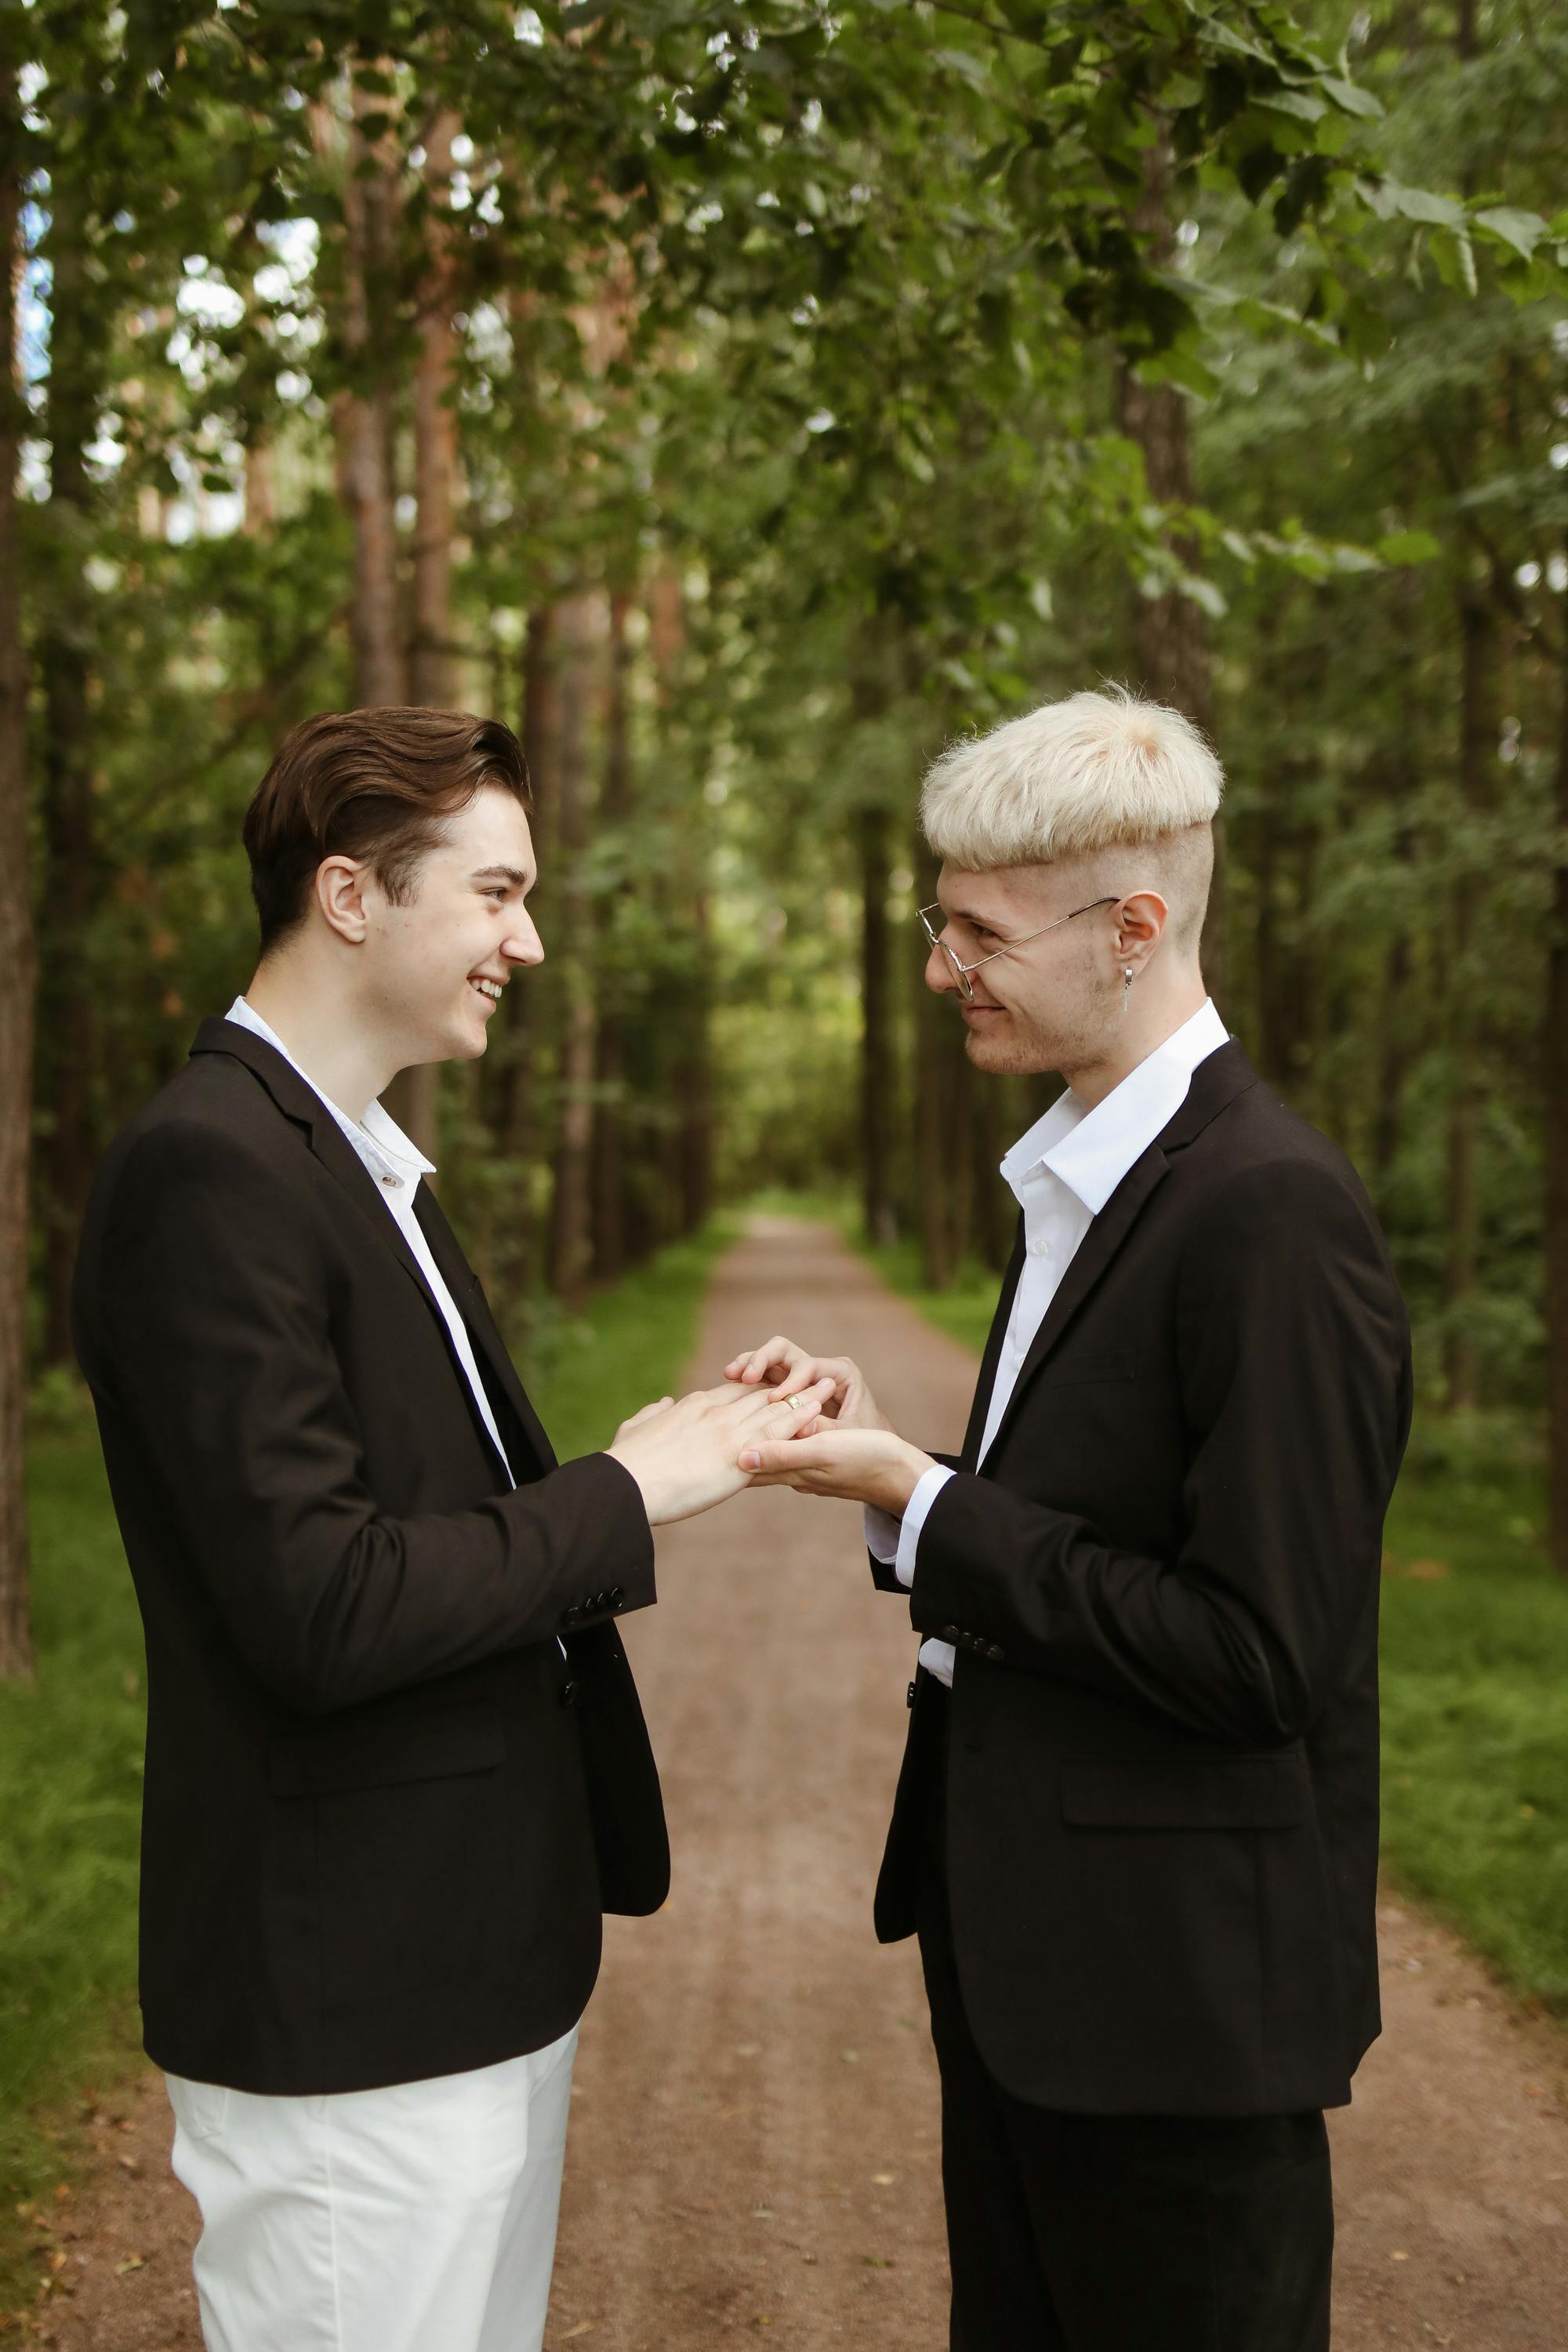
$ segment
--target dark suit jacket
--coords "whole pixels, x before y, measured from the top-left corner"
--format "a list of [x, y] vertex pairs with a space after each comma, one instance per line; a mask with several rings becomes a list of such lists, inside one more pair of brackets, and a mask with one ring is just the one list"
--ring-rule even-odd
[[1231, 1042], [1197, 1068], [1187, 1101], [1097, 1216], [1040, 1326], [983, 1470], [974, 1465], [1022, 1253], [1016, 1250], [997, 1310], [958, 1473], [936, 1498], [921, 1533], [910, 1600], [913, 1626], [957, 1645], [952, 1697], [921, 1674], [875, 1914], [883, 1941], [911, 1933], [923, 1806], [944, 1804], [952, 1936], [968, 2019], [986, 2064], [1007, 2089], [1041, 2106], [1094, 2114], [1262, 2115], [1340, 2104], [1379, 2022], [1373, 1922], [1378, 1807], [1376, 1633], [1383, 1523], [1407, 1433], [1411, 1387], [1406, 1319], [1380, 1230], [1355, 1172], [1338, 1150], [1281, 1105]]
[[615, 1617], [655, 1600], [652, 1538], [636, 1482], [604, 1454], [558, 1467], [470, 1271], [427, 1185], [416, 1196], [419, 1222], [465, 1321], [518, 1485], [510, 1491], [426, 1282], [363, 1163], [320, 1098], [266, 1042], [237, 1024], [208, 1020], [184, 1070], [120, 1134], [100, 1171], [85, 1222], [73, 1298], [78, 1350], [95, 1399], [111, 1490], [145, 1624], [149, 1700], [142, 1878], [142, 1999], [148, 2052], [169, 2071], [257, 2093], [335, 2093], [465, 2071], [547, 2045], [581, 2014], [597, 1972], [603, 1908], [647, 1913], [664, 1900], [668, 1860], [658, 1782]]

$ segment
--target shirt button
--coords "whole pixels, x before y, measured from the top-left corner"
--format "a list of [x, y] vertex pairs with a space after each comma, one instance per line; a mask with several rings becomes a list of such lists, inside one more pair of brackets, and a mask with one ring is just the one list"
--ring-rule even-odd
[[382, 1180], [384, 1186], [395, 1190], [398, 1180], [393, 1175], [384, 1175]]

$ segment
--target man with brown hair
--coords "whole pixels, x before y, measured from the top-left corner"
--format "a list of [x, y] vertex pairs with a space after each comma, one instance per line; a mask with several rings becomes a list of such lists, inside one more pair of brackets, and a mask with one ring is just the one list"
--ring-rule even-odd
[[375, 1099], [403, 1067], [480, 1055], [502, 989], [544, 953], [525, 904], [535, 877], [522, 752], [506, 727], [458, 712], [395, 709], [318, 716], [288, 736], [246, 815], [245, 837], [263, 938], [257, 974], [225, 1018], [203, 1023], [185, 1066], [118, 1137], [97, 1177], [76, 1273], [75, 1326], [147, 1637], [149, 1709], [142, 1854], [141, 1992], [148, 2052], [166, 2071], [176, 2122], [174, 2163], [203, 2212], [195, 2276], [211, 2352], [535, 2352], [543, 2336], [576, 2027], [598, 1968], [602, 1910], [649, 1913], [664, 1901], [669, 1867], [658, 1783], [616, 1619], [655, 1600], [652, 1526], [705, 1509], [745, 1486], [736, 1457], [749, 1436], [781, 1436], [812, 1414], [731, 1387], [645, 1407], [603, 1452], [558, 1466], [473, 1275], [424, 1178], [434, 1172]]

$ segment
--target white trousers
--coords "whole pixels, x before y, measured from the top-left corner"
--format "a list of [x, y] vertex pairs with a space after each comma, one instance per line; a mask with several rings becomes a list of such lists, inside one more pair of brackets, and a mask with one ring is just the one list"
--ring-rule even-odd
[[313, 2096], [260, 2096], [168, 2076], [176, 2125], [172, 2167], [200, 2207], [203, 2226], [193, 2265], [208, 2352], [540, 2352], [547, 2312], [577, 2032], [538, 2053], [461, 2074], [359, 2093]]

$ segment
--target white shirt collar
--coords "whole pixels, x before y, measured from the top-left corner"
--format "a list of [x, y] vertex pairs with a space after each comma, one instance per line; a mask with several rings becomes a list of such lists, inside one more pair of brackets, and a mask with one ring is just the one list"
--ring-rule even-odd
[[437, 1171], [384, 1110], [378, 1099], [371, 1101], [362, 1121], [356, 1121], [328, 1097], [302, 1067], [269, 1024], [250, 1006], [243, 994], [237, 997], [226, 1018], [265, 1039], [281, 1055], [326, 1106], [378, 1183], [392, 1179], [387, 1190], [407, 1185], [412, 1192], [422, 1176], [435, 1174]]
[[1024, 1187], [1043, 1165], [1073, 1192], [1091, 1215], [1098, 1215], [1129, 1171], [1164, 1129], [1186, 1097], [1196, 1067], [1228, 1041], [1228, 1033], [1211, 1000], [1141, 1063], [1091, 1111], [1069, 1090], [1016, 1143], [1001, 1163], [1000, 1171], [1022, 1202]]

